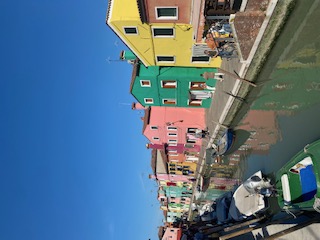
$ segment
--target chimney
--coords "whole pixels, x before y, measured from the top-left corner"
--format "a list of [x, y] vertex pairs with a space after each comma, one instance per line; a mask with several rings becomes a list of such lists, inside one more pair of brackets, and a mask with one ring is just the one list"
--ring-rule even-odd
[[156, 176], [152, 174], [149, 174], [149, 179], [156, 179]]
[[130, 61], [130, 62], [135, 60], [136, 58], [136, 57], [131, 51], [127, 50], [122, 50], [120, 53], [120, 60], [129, 61]]
[[148, 108], [146, 107], [145, 107], [139, 103], [134, 103], [136, 102], [132, 103], [132, 110], [144, 110]]
[[161, 144], [157, 144], [147, 143], [146, 146], [147, 149], [156, 149], [163, 150], [164, 148], [165, 147]]

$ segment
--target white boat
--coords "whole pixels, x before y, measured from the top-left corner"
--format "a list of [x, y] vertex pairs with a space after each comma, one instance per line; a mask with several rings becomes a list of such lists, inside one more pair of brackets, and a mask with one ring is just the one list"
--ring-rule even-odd
[[251, 216], [255, 216], [260, 213], [264, 212], [268, 207], [268, 198], [272, 193], [273, 187], [270, 183], [269, 179], [264, 178], [261, 171], [258, 171], [237, 188], [233, 195], [232, 201], [231, 202], [230, 209], [229, 213], [235, 221], [240, 221], [245, 219]]

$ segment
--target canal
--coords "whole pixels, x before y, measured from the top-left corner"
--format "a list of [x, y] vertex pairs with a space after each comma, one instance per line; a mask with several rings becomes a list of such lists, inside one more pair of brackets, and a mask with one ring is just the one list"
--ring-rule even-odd
[[229, 163], [240, 166], [241, 171], [240, 178], [245, 179], [260, 169], [267, 174], [271, 174], [275, 172], [306, 145], [320, 138], [319, 122], [320, 118], [320, 29], [319, 25], [320, 7], [320, 0], [297, 0], [295, 5], [270, 54], [257, 79], [259, 87], [251, 91], [246, 98], [250, 104], [244, 104], [238, 113], [243, 115], [232, 124], [237, 128], [248, 131], [251, 135], [238, 151], [228, 156]]

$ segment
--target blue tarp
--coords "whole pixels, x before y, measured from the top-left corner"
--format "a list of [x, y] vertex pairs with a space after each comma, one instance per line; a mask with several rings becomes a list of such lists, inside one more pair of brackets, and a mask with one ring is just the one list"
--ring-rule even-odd
[[313, 167], [312, 165], [308, 165], [307, 167], [300, 170], [300, 178], [302, 190], [302, 195], [303, 201], [307, 201], [313, 198], [317, 191], [317, 187], [316, 178], [313, 171]]

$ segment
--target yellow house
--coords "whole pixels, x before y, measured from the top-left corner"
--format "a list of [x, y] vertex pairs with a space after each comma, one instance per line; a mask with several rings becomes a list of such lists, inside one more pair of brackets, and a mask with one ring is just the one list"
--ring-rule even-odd
[[172, 162], [172, 161], [168, 163], [169, 174], [183, 175], [194, 176], [196, 171], [197, 165], [196, 163], [192, 162]]
[[152, 23], [141, 20], [141, 11], [136, 0], [110, 0], [107, 13], [106, 23], [142, 62], [146, 66], [174, 66], [197, 67], [220, 67], [221, 63], [221, 57], [211, 58], [204, 54], [204, 50], [210, 50], [205, 43], [195, 43], [194, 28], [192, 24], [181, 23], [164, 21]]

